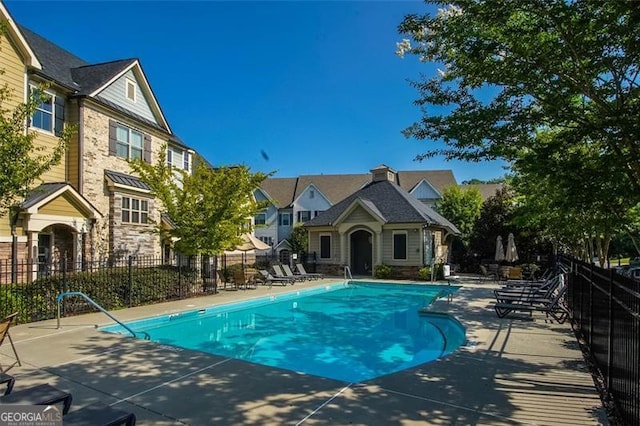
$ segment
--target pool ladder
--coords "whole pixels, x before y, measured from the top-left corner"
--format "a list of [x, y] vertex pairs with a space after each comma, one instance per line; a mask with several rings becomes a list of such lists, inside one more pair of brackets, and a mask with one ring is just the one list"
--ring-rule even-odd
[[349, 284], [353, 279], [350, 268], [349, 266], [345, 266], [344, 269], [344, 277], [347, 284]]
[[84, 298], [86, 301], [106, 315], [111, 319], [117, 323], [130, 333], [136, 339], [138, 334], [142, 334], [145, 340], [150, 340], [150, 334], [144, 331], [137, 333], [115, 317], [84, 293], [80, 292], [63, 292], [58, 295], [55, 299], [57, 303], [57, 329], [60, 329], [61, 303], [64, 297], [71, 296], [78, 296]]

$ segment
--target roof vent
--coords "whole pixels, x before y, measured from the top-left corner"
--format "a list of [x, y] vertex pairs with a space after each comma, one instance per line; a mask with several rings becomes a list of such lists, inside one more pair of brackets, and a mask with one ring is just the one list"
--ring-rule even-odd
[[370, 172], [372, 175], [372, 181], [374, 182], [387, 181], [397, 183], [396, 175], [397, 177], [397, 172], [386, 165], [382, 164], [370, 170]]

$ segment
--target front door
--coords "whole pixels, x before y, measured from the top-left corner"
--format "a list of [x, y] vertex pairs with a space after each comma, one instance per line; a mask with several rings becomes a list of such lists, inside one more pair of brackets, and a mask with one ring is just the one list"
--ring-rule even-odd
[[359, 230], [351, 234], [350, 240], [351, 252], [351, 270], [353, 275], [371, 275], [372, 271], [372, 233], [363, 230]]

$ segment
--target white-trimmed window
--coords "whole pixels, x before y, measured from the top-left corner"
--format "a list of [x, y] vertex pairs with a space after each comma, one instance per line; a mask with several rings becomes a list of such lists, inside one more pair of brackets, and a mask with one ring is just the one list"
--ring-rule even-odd
[[311, 218], [311, 211], [308, 211], [304, 210], [302, 211], [298, 211], [298, 222], [304, 223], [305, 222], [309, 221]]
[[175, 168], [184, 170], [189, 172], [190, 168], [190, 156], [189, 151], [185, 150], [175, 147], [168, 147], [167, 152], [167, 164]]
[[319, 238], [320, 238], [320, 258], [323, 259], [330, 259], [331, 257], [331, 235], [329, 234], [321, 234]]
[[408, 244], [407, 231], [393, 231], [393, 260], [406, 260], [408, 251]]
[[57, 96], [55, 92], [47, 90], [43, 92], [36, 85], [30, 85], [31, 94], [38, 98], [39, 102], [31, 119], [30, 126], [41, 130], [59, 135], [62, 130], [64, 123], [64, 108], [65, 102], [64, 97]]
[[312, 199], [315, 197], [315, 192], [314, 190], [310, 190], [309, 194], [309, 198]]
[[290, 213], [280, 213], [279, 216], [279, 226], [291, 226], [292, 218], [292, 214]]
[[266, 213], [259, 213], [255, 215], [254, 220], [254, 224], [257, 225], [265, 225], [266, 223]]
[[148, 201], [146, 200], [130, 197], [122, 197], [121, 206], [121, 215], [123, 223], [135, 223], [146, 224], [148, 219]]
[[137, 86], [135, 82], [129, 79], [126, 79], [125, 90], [125, 95], [127, 99], [133, 102], [136, 102], [136, 91], [137, 93], [136, 86]]
[[131, 159], [142, 159], [144, 135], [138, 131], [119, 124], [116, 124], [116, 153], [119, 157]]

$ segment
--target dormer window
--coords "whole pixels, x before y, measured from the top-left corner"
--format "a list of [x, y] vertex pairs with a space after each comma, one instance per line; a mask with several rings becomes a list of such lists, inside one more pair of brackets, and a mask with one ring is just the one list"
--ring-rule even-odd
[[126, 98], [131, 101], [134, 102], [136, 101], [136, 85], [134, 81], [127, 79], [126, 80]]

